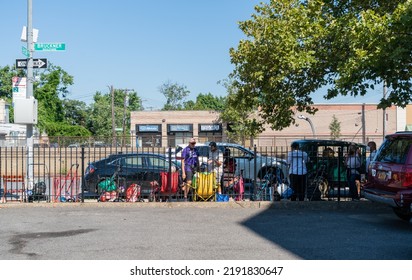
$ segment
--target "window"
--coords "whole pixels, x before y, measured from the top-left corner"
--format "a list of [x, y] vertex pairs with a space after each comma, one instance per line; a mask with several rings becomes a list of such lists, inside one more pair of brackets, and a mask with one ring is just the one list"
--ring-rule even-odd
[[381, 150], [377, 156], [376, 160], [379, 161], [384, 162], [388, 162], [400, 164], [404, 164], [410, 148], [412, 141], [411, 139], [403, 139], [399, 138], [397, 139], [387, 139], [382, 145]]
[[148, 164], [149, 166], [161, 168], [167, 168], [169, 166], [168, 162], [164, 159], [157, 157], [149, 157], [147, 158]]
[[137, 157], [137, 156], [135, 157], [129, 157], [123, 158], [122, 162], [122, 166], [129, 167], [142, 167], [143, 165], [143, 158], [141, 157]]

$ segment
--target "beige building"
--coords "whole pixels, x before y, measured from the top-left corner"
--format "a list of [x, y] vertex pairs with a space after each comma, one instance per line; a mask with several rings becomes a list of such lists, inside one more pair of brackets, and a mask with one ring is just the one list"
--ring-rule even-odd
[[[268, 126], [259, 136], [244, 143], [245, 146], [272, 147], [282, 147], [289, 146], [292, 140], [313, 138], [322, 139], [330, 139], [331, 132], [329, 127], [334, 115], [340, 124], [341, 131], [339, 140], [353, 141], [361, 143], [373, 140], [379, 145], [382, 141], [385, 127], [385, 134], [406, 130], [407, 125], [412, 125], [412, 105], [402, 109], [394, 106], [385, 110], [385, 126], [383, 110], [377, 108], [377, 104], [318, 104], [313, 106], [319, 109], [315, 115], [297, 112], [295, 124], [280, 131], [274, 131]], [[228, 128], [227, 124], [218, 122], [219, 113], [214, 111], [139, 111], [131, 113], [131, 132], [138, 137], [139, 147], [173, 147], [179, 144], [187, 143], [191, 137], [197, 138], [198, 142], [213, 141], [228, 141], [226, 132]]]

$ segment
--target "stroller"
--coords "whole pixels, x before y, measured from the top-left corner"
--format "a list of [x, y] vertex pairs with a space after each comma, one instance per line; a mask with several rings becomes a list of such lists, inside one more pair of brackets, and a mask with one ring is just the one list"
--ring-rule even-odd
[[[119, 173], [121, 169], [120, 164], [118, 167], [111, 177], [102, 181], [98, 184], [98, 190], [100, 194], [99, 199], [98, 197], [98, 202], [102, 202], [111, 201], [111, 202], [120, 201], [119, 194], [119, 193], [123, 191], [119, 187], [118, 189], [119, 180], [118, 173]], [[117, 178], [117, 183], [116, 181]]]
[[28, 191], [28, 202], [38, 201], [45, 200], [47, 201], [46, 188], [47, 190], [46, 183], [42, 181], [35, 183], [33, 190], [32, 191]]
[[126, 202], [136, 202], [143, 201], [141, 197], [140, 198], [141, 192], [141, 186], [137, 184], [131, 184], [126, 190]]
[[226, 190], [230, 196], [236, 201], [242, 201], [244, 198], [244, 183], [242, 171], [241, 171], [240, 175], [230, 174], [224, 176], [223, 180], [223, 184], [225, 188], [225, 192]]
[[260, 184], [255, 190], [254, 196], [254, 200], [259, 201], [259, 200], [278, 201], [282, 198], [289, 198], [292, 194], [292, 189], [283, 182], [281, 174], [281, 168], [271, 167], [266, 173], [262, 179]]

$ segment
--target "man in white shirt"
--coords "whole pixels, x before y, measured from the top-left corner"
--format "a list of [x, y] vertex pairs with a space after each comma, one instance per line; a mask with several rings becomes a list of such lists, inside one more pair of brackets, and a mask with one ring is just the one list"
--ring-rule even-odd
[[223, 155], [221, 151], [217, 148], [217, 144], [214, 142], [210, 142], [209, 147], [210, 147], [208, 159], [208, 172], [215, 172], [216, 176], [216, 182], [218, 189], [218, 193], [221, 193], [221, 186], [220, 188], [223, 171]]
[[294, 191], [294, 193], [291, 198], [294, 202], [297, 198], [300, 202], [304, 200], [306, 191], [307, 169], [306, 164], [309, 160], [307, 153], [303, 151], [299, 150], [299, 143], [292, 143], [291, 148], [292, 149], [288, 154], [287, 162], [289, 166], [289, 173], [290, 177], [291, 187]]
[[370, 172], [369, 171], [369, 166], [371, 162], [374, 158], [374, 155], [375, 157], [377, 151], [377, 147], [376, 142], [372, 141], [371, 141], [366, 145], [369, 147], [369, 151], [370, 153], [366, 160], [366, 173]]

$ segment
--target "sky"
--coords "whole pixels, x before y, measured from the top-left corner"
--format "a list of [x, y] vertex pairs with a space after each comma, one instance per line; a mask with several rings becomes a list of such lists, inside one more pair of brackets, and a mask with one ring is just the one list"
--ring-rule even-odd
[[[48, 62], [60, 67], [74, 77], [74, 84], [70, 86], [68, 98], [91, 103], [96, 92], [109, 93], [109, 85], [117, 89], [132, 89], [142, 98], [144, 107], [148, 110], [161, 109], [167, 100], [158, 90], [166, 81], [186, 86], [190, 93], [187, 99], [195, 101], [197, 95], [210, 93], [215, 96], [226, 96], [226, 89], [218, 82], [225, 80], [234, 68], [230, 62], [229, 49], [237, 47], [240, 40], [246, 38], [238, 26], [238, 22], [250, 19], [255, 12], [254, 8], [261, 0], [119, 0], [115, 1], [87, 0], [80, 1], [32, 0], [32, 17], [33, 27], [39, 30], [38, 43], [66, 43], [66, 50], [54, 52], [36, 51], [33, 58], [46, 58]], [[20, 40], [23, 26], [27, 25], [27, 0], [0, 0], [0, 10], [5, 11], [0, 19], [0, 67], [15, 64], [15, 59], [23, 59], [22, 47], [28, 45]], [[382, 89], [378, 89], [362, 98], [344, 97], [334, 99], [333, 103], [377, 103], [382, 95]], [[312, 96], [316, 103], [331, 103], [322, 99], [322, 90]]]

